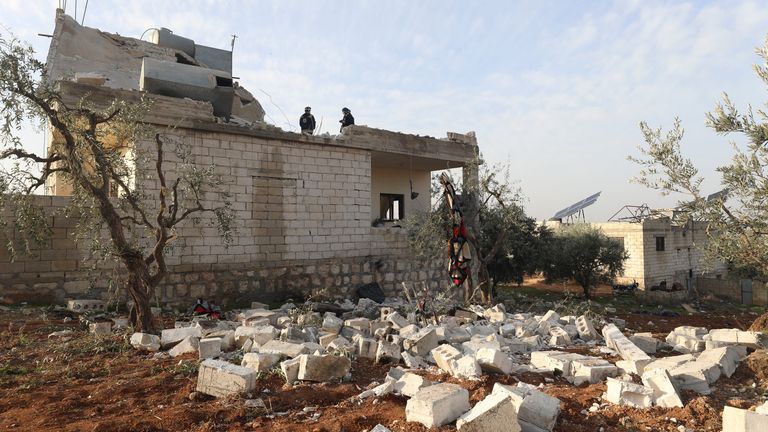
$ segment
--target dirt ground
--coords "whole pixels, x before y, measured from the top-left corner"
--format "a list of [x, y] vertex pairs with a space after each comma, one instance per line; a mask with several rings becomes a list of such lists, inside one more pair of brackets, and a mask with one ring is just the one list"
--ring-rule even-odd
[[[273, 373], [263, 375], [255, 392], [242, 398], [217, 399], [195, 393], [197, 362], [194, 355], [173, 359], [157, 359], [132, 349], [128, 343], [128, 333], [99, 338], [90, 335], [74, 315], [37, 308], [14, 309], [0, 312], [0, 430], [41, 431], [355, 431], [369, 430], [380, 422], [394, 431], [426, 431], [421, 425], [404, 421], [406, 398], [393, 395], [361, 402], [352, 398], [373, 383], [383, 381], [389, 367], [362, 360], [353, 361], [352, 381], [340, 383], [304, 384], [292, 387], [285, 385], [281, 376]], [[477, 381], [466, 381], [425, 371], [419, 372], [432, 380], [457, 383], [468, 389], [473, 404], [489, 394], [495, 382], [513, 384], [519, 381], [535, 384], [545, 383], [544, 392], [560, 398], [562, 411], [555, 430], [573, 432], [620, 431], [677, 431], [681, 425], [693, 431], [721, 431], [721, 411], [726, 404], [748, 408], [768, 398], [768, 352], [758, 350], [742, 363], [733, 377], [719, 380], [710, 396], [683, 393], [685, 407], [672, 409], [655, 408], [643, 410], [604, 404], [601, 399], [605, 384], [574, 387], [558, 376], [535, 374], [503, 376], [488, 375]], [[641, 313], [617, 313], [633, 331], [650, 331], [662, 337], [674, 327], [682, 325], [747, 328], [757, 315], [754, 311], [730, 310], [690, 316], [663, 317]], [[267, 408], [246, 408], [246, 398], [262, 398]], [[65, 328], [75, 331], [69, 340], [47, 336]], [[601, 404], [595, 412], [588, 411], [594, 403]], [[438, 430], [456, 430], [451, 424]]]

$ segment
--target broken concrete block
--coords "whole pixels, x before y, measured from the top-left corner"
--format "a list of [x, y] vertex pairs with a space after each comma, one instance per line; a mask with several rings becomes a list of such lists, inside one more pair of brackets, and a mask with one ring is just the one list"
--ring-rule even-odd
[[478, 378], [483, 374], [479, 364], [474, 356], [465, 355], [456, 360], [451, 361], [450, 367], [451, 369], [451, 374], [456, 377], [471, 379]]
[[391, 313], [386, 317], [386, 321], [392, 324], [392, 325], [395, 330], [399, 330], [409, 325], [409, 322], [401, 315], [396, 311]]
[[241, 362], [241, 366], [250, 368], [260, 372], [267, 371], [276, 365], [281, 360], [281, 355], [274, 353], [245, 353]]
[[419, 332], [420, 328], [416, 325], [415, 324], [411, 324], [406, 326], [399, 329], [399, 335], [403, 337], [403, 338], [407, 338]]
[[401, 356], [405, 364], [408, 368], [417, 369], [425, 368], [426, 364], [421, 357], [417, 357], [412, 355], [406, 351], [401, 352]]
[[358, 356], [362, 358], [366, 358], [375, 359], [378, 347], [378, 343], [375, 339], [369, 338], [359, 338], [357, 342], [357, 352]]
[[329, 355], [302, 355], [298, 357], [299, 361], [299, 366], [298, 379], [304, 381], [327, 382], [333, 380], [339, 380], [349, 373], [351, 366], [351, 362], [349, 358], [341, 356]]
[[553, 310], [549, 310], [545, 315], [541, 317], [539, 321], [541, 322], [548, 321], [546, 322], [558, 323], [560, 318], [560, 315], [554, 311]]
[[657, 349], [658, 343], [659, 341], [652, 336], [652, 333], [637, 333], [629, 337], [630, 341], [647, 354], [655, 354]]
[[683, 353], [691, 353], [700, 352], [704, 350], [706, 346], [706, 342], [701, 337], [691, 336], [687, 334], [680, 334], [673, 331], [666, 337], [666, 341], [675, 351]]
[[553, 430], [560, 412], [560, 400], [544, 393], [531, 386], [524, 383], [519, 383], [516, 387], [495, 383], [493, 388], [492, 393], [502, 393], [508, 395], [516, 408], [518, 424], [523, 432], [532, 432], [551, 431]]
[[549, 331], [551, 336], [549, 341], [549, 345], [554, 346], [565, 346], [571, 344], [571, 339], [567, 332], [561, 327], [556, 326], [552, 326]]
[[283, 311], [259, 310], [249, 310], [242, 313], [242, 324], [245, 326], [251, 326], [276, 325], [279, 318], [287, 314]]
[[395, 382], [394, 391], [403, 395], [410, 397], [414, 396], [418, 391], [425, 387], [432, 385], [434, 383], [414, 373], [407, 372]]
[[393, 432], [388, 428], [386, 427], [381, 424], [377, 424], [370, 432]]
[[106, 310], [106, 305], [103, 300], [87, 299], [83, 299], [79, 300], [68, 300], [67, 305], [67, 309], [73, 312], [81, 313], [88, 312], [102, 312]]
[[89, 324], [89, 330], [91, 334], [98, 335], [102, 335], [111, 334], [112, 328], [112, 322], [97, 322]]
[[578, 386], [584, 383], [594, 384], [605, 381], [609, 377], [615, 377], [618, 373], [618, 368], [614, 365], [604, 359], [592, 357], [588, 357], [583, 359], [576, 359], [571, 361], [571, 372], [572, 376], [570, 379], [574, 385]]
[[221, 350], [225, 352], [230, 351], [234, 349], [236, 344], [234, 336], [234, 330], [226, 330], [222, 331], [218, 331], [210, 333], [205, 338], [217, 338], [220, 340]]
[[653, 391], [653, 401], [655, 405], [667, 408], [676, 407], [684, 407], [683, 403], [679, 395], [679, 393], [666, 369], [658, 368], [649, 370], [643, 373], [642, 377], [642, 381], [645, 386]]
[[280, 354], [286, 357], [293, 358], [300, 356], [298, 355], [306, 354], [313, 351], [308, 348], [307, 344], [298, 344], [280, 341], [278, 340], [269, 340], [259, 348], [259, 353], [275, 353]]
[[168, 352], [171, 357], [175, 357], [184, 354], [198, 352], [199, 342], [200, 338], [192, 336], [188, 336], [168, 351]]
[[132, 335], [130, 339], [130, 344], [135, 348], [139, 350], [149, 351], [154, 352], [159, 350], [161, 346], [160, 340], [161, 341], [160, 337], [152, 334], [144, 333], [139, 333], [137, 332]]
[[376, 363], [399, 363], [401, 355], [401, 351], [399, 345], [392, 343], [387, 342], [382, 340], [378, 342], [375, 359]]
[[575, 360], [585, 360], [587, 357], [580, 354], [557, 351], [538, 351], [531, 353], [531, 360], [530, 364], [534, 367], [541, 369], [552, 370], [558, 370], [562, 372], [563, 376], [568, 377], [572, 376], [571, 362]]
[[234, 335], [237, 346], [242, 347], [245, 342], [245, 340], [250, 339], [255, 343], [259, 345], [263, 345], [272, 340], [277, 338], [281, 331], [270, 325], [265, 326], [240, 326], [235, 329]]
[[738, 335], [741, 331], [738, 329], [711, 329], [708, 334], [708, 339], [712, 341], [718, 342], [722, 342], [728, 344], [738, 344]]
[[469, 411], [458, 418], [456, 425], [458, 431], [469, 432], [504, 431], [519, 432], [521, 429], [517, 421], [517, 411], [509, 395], [500, 392], [496, 393], [492, 393], [478, 403]]
[[334, 340], [339, 337], [337, 333], [329, 333], [319, 336], [319, 344], [324, 348], [325, 348]]
[[452, 373], [451, 364], [454, 361], [458, 359], [462, 356], [461, 352], [457, 349], [450, 345], [445, 344], [434, 348], [431, 352], [437, 366], [445, 372]]
[[162, 348], [166, 349], [180, 342], [186, 338], [192, 336], [190, 337], [202, 338], [202, 333], [200, 327], [195, 326], [193, 327], [166, 329], [161, 331], [161, 344]]
[[694, 356], [690, 354], [683, 354], [685, 355], [672, 356], [659, 359], [653, 361], [644, 366], [644, 372], [655, 369], [660, 369], [671, 370], [681, 365], [695, 360]]
[[604, 399], [614, 404], [630, 406], [640, 408], [646, 408], [651, 407], [652, 403], [653, 389], [630, 382], [619, 380], [612, 378], [607, 378], [607, 390]]
[[331, 333], [338, 334], [340, 331], [344, 323], [344, 321], [331, 312], [327, 312], [324, 317], [321, 327], [322, 330]]
[[280, 367], [283, 374], [288, 384], [292, 384], [297, 381], [298, 377], [299, 370], [300, 364], [299, 359], [296, 358], [292, 359], [286, 360], [280, 363]]
[[484, 313], [484, 317], [491, 323], [502, 323], [506, 321], [506, 313], [503, 309], [498, 306], [494, 306], [493, 308], [486, 309]]
[[723, 374], [729, 377], [734, 373], [738, 365], [740, 358], [739, 350], [735, 347], [729, 346], [710, 350], [706, 350], [701, 353], [697, 359], [698, 362], [705, 362], [718, 364]]
[[205, 338], [199, 340], [198, 349], [199, 357], [201, 360], [218, 357], [221, 355], [221, 340], [218, 338]]
[[432, 328], [425, 328], [406, 338], [403, 342], [403, 347], [415, 355], [422, 356], [426, 355], [433, 349], [438, 346], [438, 340], [436, 331]]
[[725, 405], [723, 413], [723, 432], [765, 432], [768, 428], [768, 415], [737, 408]]
[[708, 395], [711, 391], [709, 385], [713, 383], [720, 377], [721, 369], [717, 363], [704, 362], [696, 361], [685, 363], [670, 370], [669, 373], [673, 381], [680, 389], [687, 390], [692, 390], [704, 395]]
[[458, 318], [467, 319], [465, 320], [473, 321], [477, 319], [478, 315], [474, 312], [461, 309], [456, 309], [454, 316]]
[[469, 394], [467, 390], [455, 384], [442, 383], [423, 388], [407, 401], [406, 408], [406, 420], [410, 422], [418, 422], [429, 428], [434, 427], [439, 427], [454, 421], [470, 409], [469, 400]]
[[475, 358], [483, 371], [494, 373], [507, 374], [511, 373], [513, 364], [511, 360], [503, 351], [489, 348], [482, 348], [475, 353]]
[[350, 341], [343, 337], [339, 336], [328, 344], [325, 349], [330, 352], [337, 352], [348, 353], [354, 351], [353, 345]]
[[650, 357], [633, 343], [613, 324], [608, 324], [602, 330], [606, 342], [606, 346], [617, 351], [623, 359], [631, 363], [624, 363], [624, 367], [632, 370], [641, 375], [644, 366], [653, 361]]
[[356, 330], [365, 335], [369, 334], [371, 321], [366, 318], [352, 318], [354, 319], [349, 319], [344, 322], [345, 326]]
[[768, 334], [760, 332], [748, 331], [740, 331], [737, 336], [738, 338], [738, 344], [757, 349], [768, 348]]
[[484, 348], [497, 349], [501, 349], [501, 343], [497, 341], [493, 340], [487, 340], [487, 337], [478, 336], [474, 336], [470, 341], [466, 341], [461, 344], [464, 355], [474, 356], [479, 349]]
[[257, 373], [255, 370], [232, 364], [225, 361], [211, 359], [207, 359], [200, 364], [196, 389], [196, 391], [216, 397], [225, 397], [230, 395], [253, 391], [255, 389], [257, 380]]

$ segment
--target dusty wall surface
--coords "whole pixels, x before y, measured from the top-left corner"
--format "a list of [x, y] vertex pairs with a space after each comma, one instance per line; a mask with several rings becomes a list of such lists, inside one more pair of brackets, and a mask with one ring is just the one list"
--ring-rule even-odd
[[613, 238], [622, 242], [626, 251], [628, 252], [629, 257], [624, 264], [624, 271], [621, 277], [617, 278], [617, 282], [630, 284], [636, 281], [642, 285], [645, 279], [645, 269], [644, 264], [645, 254], [645, 250], [643, 246], [643, 234], [642, 225], [626, 222], [597, 224], [606, 236]]
[[[238, 223], [234, 241], [227, 247], [211, 219], [204, 217], [196, 223], [190, 220], [178, 229], [179, 238], [168, 255], [167, 261], [172, 273], [158, 290], [158, 301], [186, 303], [192, 298], [202, 296], [224, 303], [297, 297], [320, 292], [329, 297], [348, 298], [360, 284], [377, 281], [392, 295], [402, 282], [428, 282], [434, 286], [448, 282], [439, 263], [424, 264], [410, 260], [401, 228], [371, 228], [371, 169], [370, 152], [363, 149], [266, 139], [250, 136], [178, 128], [166, 137], [166, 176], [171, 184], [181, 166], [172, 151], [172, 140], [183, 141], [191, 147], [193, 161], [203, 166], [214, 164], [229, 193]], [[108, 287], [104, 278], [89, 279], [81, 262], [84, 254], [72, 240], [75, 222], [57, 213], [69, 200], [65, 197], [41, 197], [41, 202], [49, 211], [54, 232], [53, 238], [32, 256], [11, 264], [4, 256], [0, 274], [0, 296], [30, 299], [29, 294], [41, 300], [107, 295]], [[148, 193], [158, 190], [158, 180], [140, 175], [136, 184]], [[208, 206], [222, 205], [222, 195], [210, 193], [204, 197]], [[139, 143], [149, 149], [154, 143]]]
[[[430, 193], [430, 171], [414, 170], [373, 166], [371, 172], [371, 211], [370, 220], [372, 221], [380, 217], [380, 194], [401, 194], [404, 198], [404, 217], [406, 218], [415, 212], [422, 212], [429, 209]], [[413, 191], [420, 195], [414, 200], [410, 200], [410, 188], [409, 179], [413, 180]]]
[[[743, 303], [741, 281], [737, 279], [723, 278], [697, 277], [697, 288], [700, 294], [712, 294], [720, 298], [729, 300], [740, 303]], [[752, 284], [752, 300], [751, 304], [763, 306], [768, 305], [768, 284], [753, 279]]]

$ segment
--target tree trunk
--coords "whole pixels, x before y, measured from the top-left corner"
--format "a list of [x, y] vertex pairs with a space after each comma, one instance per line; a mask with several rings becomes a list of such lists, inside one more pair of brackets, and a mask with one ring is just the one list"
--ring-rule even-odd
[[135, 264], [128, 267], [129, 276], [126, 287], [134, 302], [134, 307], [131, 316], [131, 323], [138, 332], [152, 333], [156, 332], [151, 309], [150, 297], [152, 289], [147, 282], [141, 276], [142, 272], [140, 268], [135, 268]]

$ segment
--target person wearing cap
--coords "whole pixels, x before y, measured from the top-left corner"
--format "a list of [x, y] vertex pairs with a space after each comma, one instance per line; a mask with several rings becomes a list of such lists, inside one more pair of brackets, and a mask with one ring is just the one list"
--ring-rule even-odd
[[312, 107], [305, 107], [305, 112], [300, 118], [300, 126], [302, 134], [312, 135], [316, 126], [315, 120], [314, 116], [310, 112]]
[[343, 107], [345, 108], [342, 108], [343, 117], [339, 122], [341, 123], [340, 132], [342, 131], [344, 127], [348, 126], [353, 125], [355, 124], [354, 119], [349, 108]]

